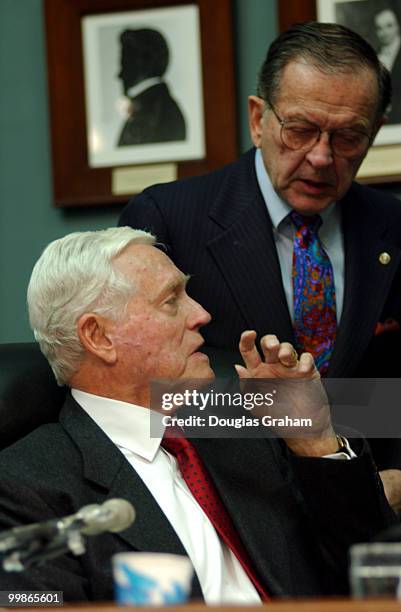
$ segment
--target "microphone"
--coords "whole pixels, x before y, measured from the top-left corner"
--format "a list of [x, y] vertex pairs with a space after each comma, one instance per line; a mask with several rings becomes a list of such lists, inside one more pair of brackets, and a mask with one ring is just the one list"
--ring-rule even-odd
[[136, 515], [133, 505], [129, 502], [120, 498], [113, 498], [100, 505], [94, 504], [85, 506], [74, 515], [73, 525], [76, 522], [80, 523], [79, 531], [85, 535], [95, 535], [106, 532], [116, 533], [125, 530], [134, 522]]
[[51, 558], [70, 550], [75, 554], [82, 554], [85, 550], [81, 535], [96, 535], [106, 532], [116, 533], [125, 530], [135, 521], [135, 510], [131, 503], [123, 499], [115, 498], [106, 501], [102, 504], [93, 504], [85, 506], [76, 513], [65, 517], [13, 528], [0, 534], [0, 553], [9, 554], [3, 562], [3, 567], [8, 571], [20, 571], [29, 565]]

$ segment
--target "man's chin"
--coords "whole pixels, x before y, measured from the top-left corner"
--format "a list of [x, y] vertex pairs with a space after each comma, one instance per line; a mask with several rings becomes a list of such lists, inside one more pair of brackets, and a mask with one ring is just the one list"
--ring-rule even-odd
[[332, 203], [337, 200], [333, 197], [306, 197], [305, 195], [301, 195], [290, 199], [289, 203], [293, 210], [301, 214], [317, 214], [328, 208]]
[[185, 379], [202, 379], [211, 380], [215, 378], [215, 374], [213, 370], [210, 365], [209, 358], [206, 354], [200, 352], [196, 352], [191, 355], [188, 361], [187, 366], [184, 372], [180, 378]]
[[287, 190], [283, 190], [282, 196], [294, 210], [302, 214], [315, 214], [324, 210], [337, 200], [339, 195], [334, 187], [328, 184], [317, 188], [309, 187], [301, 181], [295, 181]]

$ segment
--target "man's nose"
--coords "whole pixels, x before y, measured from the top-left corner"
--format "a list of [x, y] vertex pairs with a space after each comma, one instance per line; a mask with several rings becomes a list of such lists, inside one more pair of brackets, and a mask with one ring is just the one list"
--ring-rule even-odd
[[197, 302], [191, 298], [189, 298], [190, 302], [191, 302], [190, 307], [190, 311], [188, 319], [191, 327], [200, 327], [208, 324], [211, 320], [211, 315]]
[[321, 168], [329, 166], [333, 161], [333, 154], [332, 147], [330, 141], [330, 134], [326, 133], [321, 133], [319, 140], [314, 144], [313, 148], [308, 151], [305, 157], [310, 162], [313, 167], [317, 168]]

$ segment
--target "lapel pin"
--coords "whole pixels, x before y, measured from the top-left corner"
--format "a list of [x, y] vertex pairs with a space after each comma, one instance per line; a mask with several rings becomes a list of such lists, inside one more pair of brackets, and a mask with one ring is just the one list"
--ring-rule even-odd
[[383, 265], [387, 265], [390, 263], [391, 259], [391, 258], [390, 254], [386, 252], [382, 252], [379, 256], [379, 262]]

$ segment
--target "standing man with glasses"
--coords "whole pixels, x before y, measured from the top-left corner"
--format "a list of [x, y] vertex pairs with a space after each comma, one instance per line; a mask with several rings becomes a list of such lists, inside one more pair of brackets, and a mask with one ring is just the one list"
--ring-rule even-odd
[[[353, 182], [358, 170], [386, 116], [391, 97], [391, 77], [371, 46], [359, 35], [340, 25], [313, 22], [294, 26], [274, 40], [260, 71], [257, 94], [249, 97], [249, 124], [254, 147], [237, 161], [206, 176], [151, 187], [131, 201], [121, 216], [120, 224], [147, 229], [168, 246], [168, 254], [180, 268], [193, 275], [187, 289], [214, 317], [204, 334], [209, 347], [233, 350], [243, 328], [255, 329], [261, 335], [271, 329], [279, 337], [296, 345], [297, 349], [312, 352], [322, 375], [333, 377], [360, 377], [401, 376], [399, 330], [401, 319], [401, 201]], [[401, 445], [398, 440], [373, 440], [372, 447], [392, 506], [401, 506]]]

